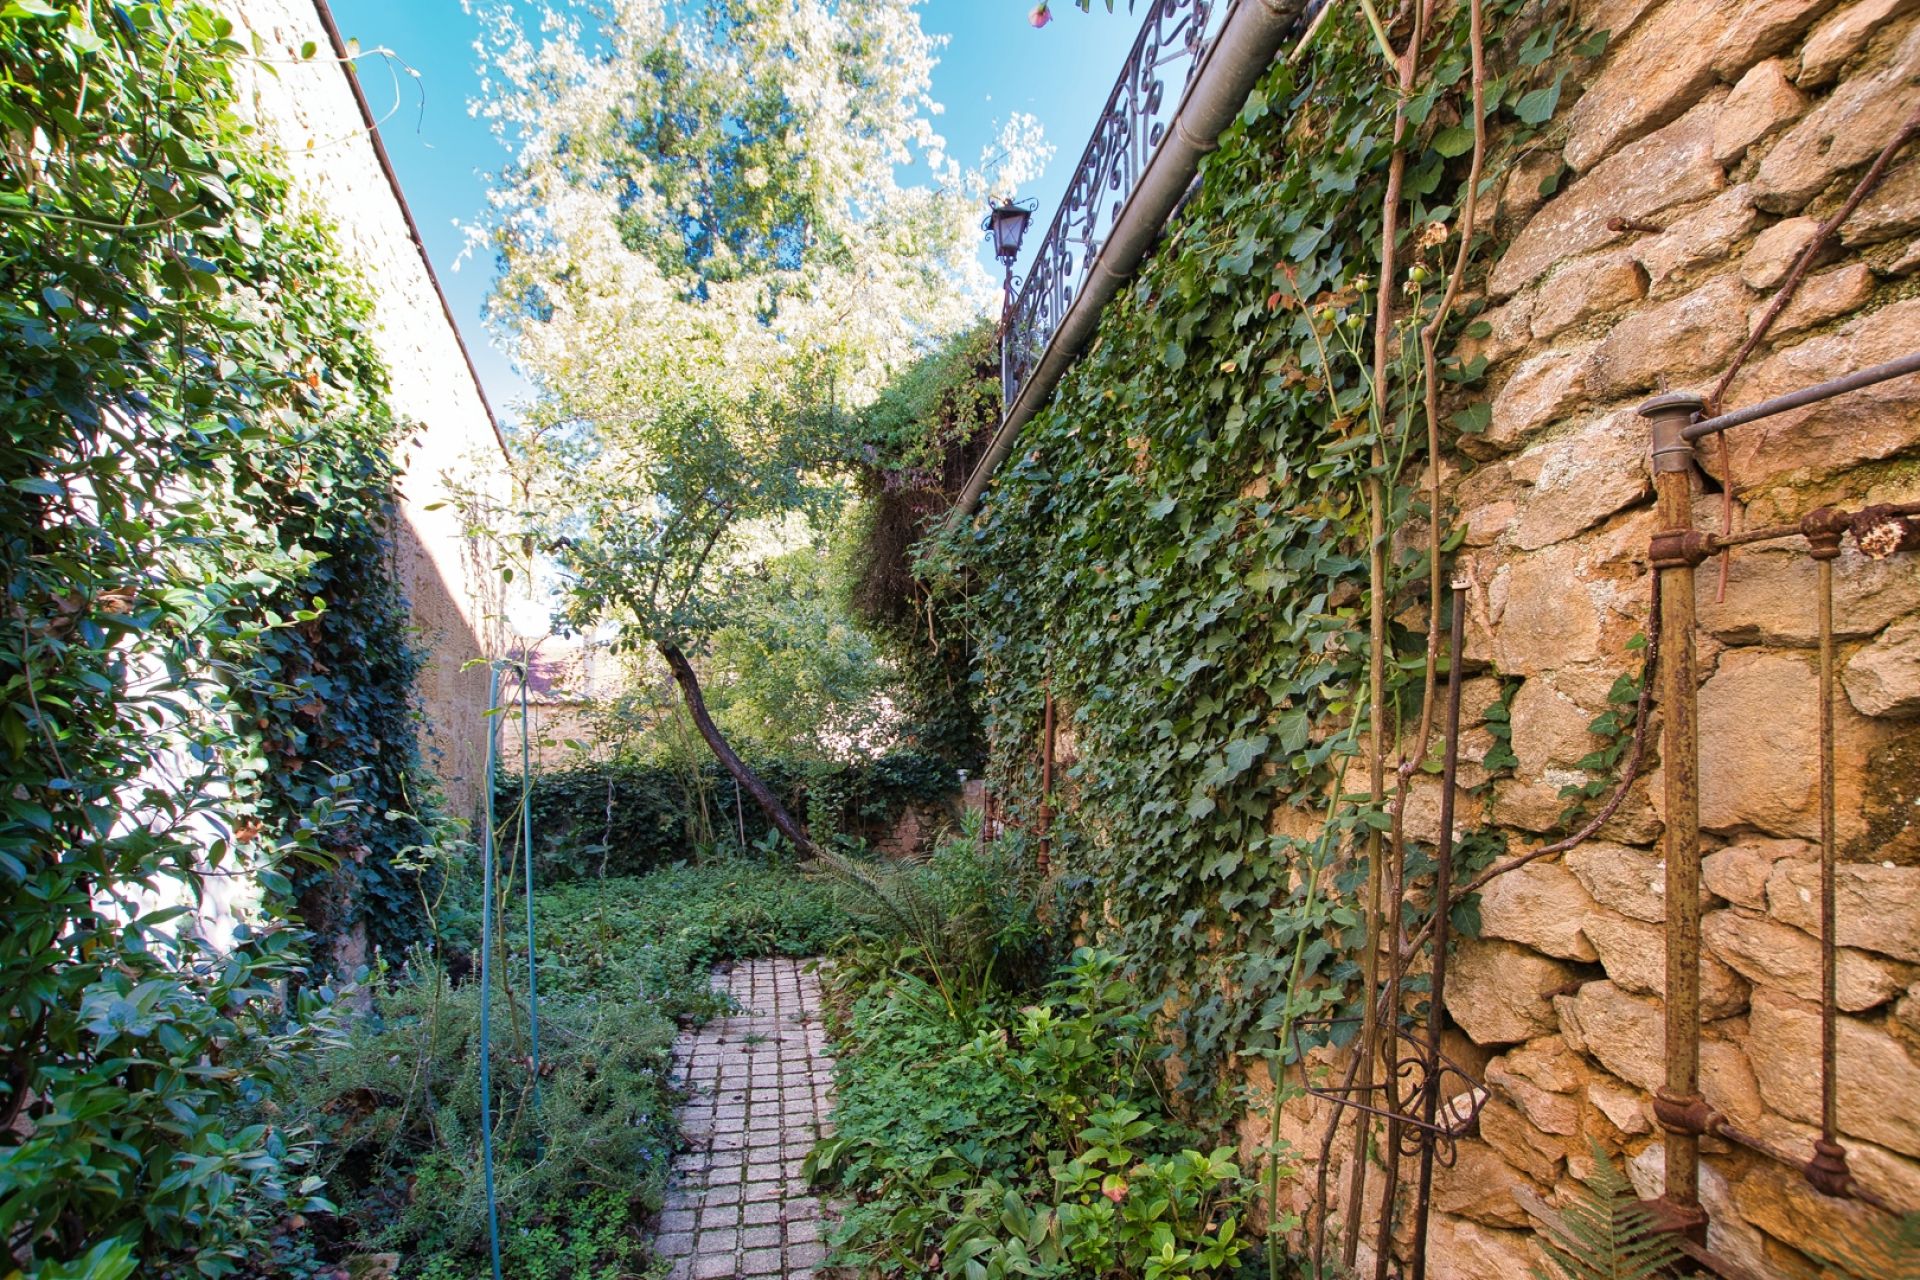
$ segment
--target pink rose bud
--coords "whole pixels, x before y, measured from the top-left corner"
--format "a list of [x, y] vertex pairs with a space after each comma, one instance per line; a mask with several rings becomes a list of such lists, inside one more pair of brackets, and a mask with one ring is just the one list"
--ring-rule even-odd
[[1036, 5], [1031, 12], [1029, 19], [1032, 26], [1037, 29], [1046, 26], [1052, 19], [1049, 4], [1044, 0]]

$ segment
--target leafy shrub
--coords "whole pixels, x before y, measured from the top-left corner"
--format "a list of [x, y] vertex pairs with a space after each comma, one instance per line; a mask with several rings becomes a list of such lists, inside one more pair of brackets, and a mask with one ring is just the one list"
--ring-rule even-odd
[[834, 1237], [837, 1262], [891, 1276], [943, 1275], [985, 1280], [1011, 1275], [1137, 1277], [1155, 1280], [1232, 1275], [1247, 1242], [1238, 1230], [1254, 1189], [1224, 1148], [1208, 1151], [1168, 1111], [1150, 1067], [1158, 1055], [1120, 957], [1081, 948], [1033, 1007], [1000, 1016], [1000, 1024], [974, 1034], [881, 979], [851, 993], [834, 1117], [837, 1135], [818, 1146], [806, 1166], [811, 1176], [856, 1198]]
[[[450, 985], [436, 966], [421, 962], [379, 996], [372, 1016], [300, 1083], [303, 1108], [327, 1140], [321, 1165], [339, 1201], [342, 1229], [364, 1250], [399, 1250], [417, 1275], [482, 1256], [487, 1248], [485, 1187], [480, 1177], [479, 984]], [[496, 992], [493, 1057], [497, 1190], [504, 1248], [530, 1250], [535, 1235], [557, 1247], [573, 1239], [600, 1239], [596, 1259], [637, 1250], [632, 1213], [657, 1210], [674, 1141], [673, 1095], [666, 1078], [677, 1010], [658, 1004], [625, 1005], [570, 993], [542, 997], [539, 1098], [529, 1071], [524, 992], [515, 999]], [[624, 1208], [617, 1231], [607, 1232], [608, 1196]]]
[[[683, 859], [700, 828], [694, 817], [700, 805], [685, 770], [672, 764], [627, 761], [555, 770], [536, 775], [530, 799], [538, 872], [544, 881], [602, 875], [639, 875]], [[755, 764], [756, 771], [794, 812], [805, 812], [817, 838], [834, 833], [871, 837], [887, 829], [909, 806], [944, 804], [959, 787], [955, 768], [938, 757], [903, 751], [858, 764], [776, 760]], [[734, 783], [717, 762], [705, 759], [699, 766], [698, 788], [719, 800], [729, 832], [743, 829], [748, 847], [764, 840], [771, 826], [749, 798], [734, 814]], [[501, 779], [501, 796], [518, 799], [520, 784], [516, 778]]]
[[904, 995], [918, 995], [950, 1017], [968, 1023], [1003, 989], [1023, 989], [1045, 979], [1048, 936], [1033, 903], [1029, 854], [1017, 836], [986, 843], [980, 839], [980, 814], [968, 813], [958, 836], [943, 842], [923, 861], [873, 860], [829, 850], [817, 853], [821, 873], [832, 886], [841, 909], [861, 923], [874, 944], [841, 959], [851, 974], [877, 969]]
[[[418, 831], [394, 817], [419, 765], [409, 695], [415, 660], [388, 553], [396, 429], [367, 323], [371, 311], [327, 227], [292, 208], [273, 153], [236, 112], [235, 62], [251, 56], [220, 5], [183, 0], [0, 5], [1, 110], [12, 145], [0, 159], [0, 256], [8, 264], [0, 325], [0, 577], [0, 1062], [0, 1219], [11, 1267], [36, 1280], [71, 1274], [226, 1275], [253, 1263], [271, 1221], [310, 1202], [303, 1167], [309, 1136], [267, 1114], [240, 1125], [231, 1114], [269, 1094], [291, 1063], [330, 1035], [317, 999], [285, 1000], [308, 976], [285, 908], [320, 882], [359, 890], [372, 940], [389, 944], [413, 935], [418, 885], [390, 860]], [[212, 876], [254, 877], [266, 891], [266, 921], [226, 955], [188, 935], [181, 904], [197, 900]], [[356, 923], [357, 904], [337, 918], [307, 917], [320, 930]]]
[[[509, 927], [494, 999], [492, 1057], [497, 1183], [504, 1267], [517, 1280], [620, 1280], [642, 1269], [641, 1221], [658, 1207], [677, 1134], [668, 1053], [679, 1026], [723, 1012], [726, 998], [712, 989], [708, 969], [717, 962], [770, 954], [817, 955], [852, 928], [826, 888], [784, 865], [719, 857], [698, 865], [680, 864], [645, 877], [569, 885], [536, 893], [541, 1071], [537, 1088], [529, 1070], [524, 938]], [[486, 1208], [480, 1169], [479, 984], [453, 982], [433, 958], [418, 950], [340, 1045], [300, 1075], [294, 1116], [325, 1139], [319, 1163], [338, 1213], [314, 1215], [321, 1252], [331, 1257], [394, 1250], [409, 1280], [470, 1280], [485, 1270]]]

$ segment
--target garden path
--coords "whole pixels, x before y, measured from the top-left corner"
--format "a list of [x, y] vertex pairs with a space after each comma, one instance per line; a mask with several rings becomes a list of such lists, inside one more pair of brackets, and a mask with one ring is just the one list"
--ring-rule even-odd
[[675, 1159], [656, 1248], [675, 1262], [669, 1280], [720, 1280], [771, 1277], [811, 1280], [824, 1256], [824, 1210], [801, 1176], [801, 1164], [829, 1121], [833, 1069], [820, 1016], [820, 988], [806, 961], [782, 957], [747, 961], [714, 971], [714, 985], [732, 996], [740, 1011], [682, 1034], [672, 1051], [676, 1076], [691, 1094], [681, 1116], [690, 1149]]

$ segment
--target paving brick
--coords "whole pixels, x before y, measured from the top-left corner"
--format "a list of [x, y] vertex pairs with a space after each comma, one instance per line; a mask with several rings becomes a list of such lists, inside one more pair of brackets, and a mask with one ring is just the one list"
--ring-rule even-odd
[[832, 1068], [819, 1015], [820, 987], [792, 958], [744, 962], [714, 973], [715, 988], [729, 997], [735, 1011], [681, 1037], [671, 1053], [675, 1071], [694, 1094], [682, 1111], [682, 1125], [696, 1149], [677, 1157], [656, 1244], [662, 1257], [673, 1260], [669, 1280], [737, 1280], [741, 1277], [811, 1280], [824, 1258], [821, 1204], [799, 1176], [802, 1162], [820, 1133], [830, 1131]]

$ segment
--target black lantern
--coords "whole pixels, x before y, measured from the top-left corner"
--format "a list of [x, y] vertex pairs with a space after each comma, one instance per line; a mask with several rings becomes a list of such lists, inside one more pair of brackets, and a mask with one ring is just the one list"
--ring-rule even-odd
[[991, 235], [996, 256], [1009, 270], [1017, 258], [1026, 230], [1037, 205], [1034, 200], [1020, 201], [1010, 199], [992, 206], [981, 227]]

